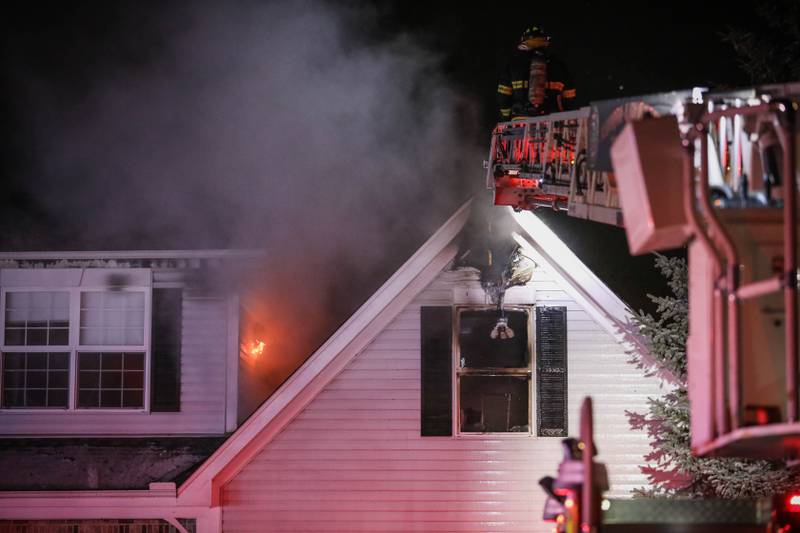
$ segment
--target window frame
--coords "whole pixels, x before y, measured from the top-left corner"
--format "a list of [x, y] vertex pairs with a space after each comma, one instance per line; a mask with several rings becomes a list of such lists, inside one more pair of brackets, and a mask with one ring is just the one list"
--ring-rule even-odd
[[[48, 351], [32, 350], [9, 351], [0, 353], [0, 393], [4, 393], [3, 385], [5, 381], [5, 370], [4, 366], [6, 354], [24, 354], [26, 359], [28, 354], [67, 354], [67, 364], [70, 365], [70, 352], [65, 349], [56, 351], [52, 350]], [[4, 407], [1, 411], [26, 412], [24, 411], [47, 412], [59, 412], [67, 410], [69, 407], [71, 386], [70, 388], [70, 379], [71, 369], [67, 368], [67, 407], [51, 406], [44, 406], [30, 407], [26, 406], [22, 407]], [[50, 374], [49, 361], [45, 373]], [[26, 386], [22, 388], [26, 393], [28, 389], [26, 382]], [[0, 405], [2, 405], [2, 398], [0, 398]], [[43, 389], [48, 391], [51, 389], [47, 388]], [[53, 390], [64, 390], [58, 388]], [[68, 348], [66, 345], [61, 348]], [[27, 370], [23, 374], [27, 374]], [[47, 378], [49, 381], [49, 374]]]
[[[0, 287], [0, 331], [3, 335], [0, 339], [0, 378], [3, 374], [4, 352], [69, 352], [69, 363], [68, 404], [67, 408], [37, 407], [7, 407], [0, 405], [0, 413], [35, 413], [42, 414], [65, 413], [150, 413], [151, 359], [152, 286], [134, 285], [110, 288], [106, 285], [68, 286], [20, 286]], [[121, 353], [140, 352], [144, 354], [144, 382], [142, 408], [100, 407], [78, 407], [79, 378], [78, 373], [78, 353], [115, 352]], [[6, 301], [8, 292], [69, 292], [69, 332], [67, 345], [19, 346], [5, 344]], [[88, 292], [139, 292], [144, 294], [143, 345], [81, 345], [80, 337], [81, 294]], [[2, 394], [2, 379], [0, 379], [0, 394]]]
[[[2, 338], [0, 338], [0, 346], [3, 352], [8, 351], [13, 351], [14, 346], [22, 348], [22, 351], [37, 351], [35, 350], [26, 350], [29, 348], [37, 348], [50, 347], [61, 348], [61, 351], [68, 351], [70, 344], [71, 325], [67, 327], [67, 332], [68, 338], [66, 344], [56, 345], [49, 344], [35, 345], [28, 345], [27, 343], [19, 345], [6, 345], [5, 342], [6, 313], [7, 293], [67, 293], [69, 298], [71, 298], [70, 287], [47, 287], [27, 288], [21, 287], [19, 288], [14, 288], [10, 290], [3, 288], [2, 295], [0, 302], [2, 306], [2, 315], [0, 322], [2, 325]], [[71, 309], [68, 305], [68, 321], [72, 321]], [[28, 328], [26, 324], [26, 338]], [[48, 329], [48, 338], [49, 336], [49, 326]], [[60, 351], [58, 350], [48, 350], [51, 351]]]
[[[483, 367], [479, 369], [461, 369], [460, 323], [462, 311], [489, 311], [498, 309], [496, 305], [473, 305], [465, 304], [454, 306], [453, 321], [452, 348], [453, 431], [453, 435], [457, 438], [482, 438], [488, 436], [504, 438], [537, 438], [535, 414], [536, 405], [535, 390], [536, 363], [535, 342], [535, 305], [512, 304], [504, 305], [504, 310], [525, 312], [527, 316], [529, 362], [527, 368], [518, 367], [508, 368]], [[528, 378], [528, 432], [478, 432], [474, 431], [466, 432], [461, 432], [461, 376], [473, 375], [524, 376]]]

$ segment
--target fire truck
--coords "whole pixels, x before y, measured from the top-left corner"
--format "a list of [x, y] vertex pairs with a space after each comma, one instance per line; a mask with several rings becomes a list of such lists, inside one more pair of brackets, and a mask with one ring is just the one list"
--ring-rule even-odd
[[[518, 210], [554, 209], [570, 216], [624, 227], [632, 255], [687, 246], [689, 273], [689, 335], [687, 353], [692, 452], [700, 456], [766, 458], [797, 462], [800, 457], [800, 414], [798, 410], [798, 229], [797, 118], [800, 107], [800, 82], [716, 93], [700, 89], [593, 103], [579, 110], [499, 123], [493, 131], [485, 184], [493, 191], [494, 203]], [[765, 502], [652, 501], [640, 500], [609, 502], [601, 498], [607, 484], [603, 467], [594, 461], [591, 400], [587, 398], [581, 412], [581, 437], [564, 441], [565, 456], [556, 478], [544, 478], [540, 483], [549, 496], [544, 518], [555, 521], [556, 531], [800, 531], [800, 494]]]

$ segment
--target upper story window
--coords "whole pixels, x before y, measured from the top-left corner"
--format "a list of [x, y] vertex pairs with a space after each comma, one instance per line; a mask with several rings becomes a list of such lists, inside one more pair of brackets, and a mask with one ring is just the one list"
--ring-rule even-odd
[[69, 342], [69, 301], [70, 293], [63, 291], [20, 291], [6, 293], [5, 312], [4, 344], [8, 346], [66, 346]]
[[568, 427], [567, 412], [568, 381], [567, 364], [567, 307], [507, 305], [504, 310], [508, 326], [514, 333], [501, 332], [497, 321], [502, 317], [494, 306], [422, 306], [420, 310], [420, 354], [421, 396], [420, 431], [422, 436], [438, 437], [465, 436], [481, 434], [498, 435], [527, 435], [539, 437], [566, 437]]
[[19, 290], [9, 288], [2, 291], [4, 333], [0, 363], [2, 367], [2, 391], [0, 407], [9, 409], [28, 408], [92, 409], [105, 408], [146, 410], [148, 395], [147, 370], [149, 366], [149, 310], [151, 293], [149, 288], [127, 287], [121, 290], [70, 288], [66, 290]]
[[80, 320], [80, 344], [87, 346], [105, 345], [110, 346], [131, 345], [136, 346], [144, 344], [144, 332], [145, 298], [144, 292], [134, 292], [122, 291], [108, 292], [94, 291], [81, 293]]
[[138, 352], [78, 352], [78, 408], [142, 408], [144, 404], [144, 353]]
[[53, 352], [4, 352], [2, 360], [3, 368], [2, 390], [2, 407], [29, 408], [67, 408], [69, 404], [69, 353]]
[[459, 308], [456, 350], [456, 372], [458, 407], [458, 426], [461, 433], [531, 433], [531, 370], [530, 313], [528, 309], [507, 307], [505, 311], [508, 326], [503, 334], [497, 335], [498, 320], [502, 317], [495, 307], [486, 309]]

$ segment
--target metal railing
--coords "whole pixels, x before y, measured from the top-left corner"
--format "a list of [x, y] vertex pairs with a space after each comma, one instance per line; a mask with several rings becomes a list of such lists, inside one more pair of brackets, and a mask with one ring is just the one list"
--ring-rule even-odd
[[486, 187], [494, 191], [495, 205], [509, 205], [519, 210], [545, 208], [566, 211], [572, 216], [609, 224], [622, 225], [621, 212], [612, 173], [592, 170], [587, 162], [587, 155], [590, 107], [585, 107], [580, 110], [527, 118], [498, 124], [492, 133], [489, 159], [486, 165]]

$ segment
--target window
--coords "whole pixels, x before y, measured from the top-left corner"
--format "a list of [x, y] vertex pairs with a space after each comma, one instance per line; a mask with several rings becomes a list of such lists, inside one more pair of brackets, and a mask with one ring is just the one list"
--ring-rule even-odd
[[68, 344], [69, 330], [69, 292], [42, 292], [8, 292], [6, 297], [4, 335], [5, 345], [14, 346], [63, 346]]
[[451, 437], [455, 429], [459, 435], [498, 434], [535, 435], [539, 437], [562, 437], [567, 435], [567, 398], [568, 394], [567, 351], [567, 307], [529, 306], [505, 306], [506, 319], [514, 335], [492, 335], [500, 318], [496, 307], [422, 306], [420, 310], [420, 435], [427, 437]]
[[531, 366], [530, 313], [528, 309], [508, 306], [505, 310], [505, 317], [514, 336], [492, 334], [501, 316], [496, 308], [460, 308], [457, 315], [456, 370], [458, 408], [458, 426], [461, 433], [531, 433]]
[[69, 353], [33, 352], [3, 352], [2, 406], [9, 408], [68, 408], [69, 361]]
[[117, 291], [115, 292], [82, 292], [81, 297], [80, 330], [80, 344], [85, 346], [106, 345], [110, 346], [127, 345], [144, 345], [144, 292], [127, 292]]
[[55, 291], [4, 289], [3, 294], [3, 342], [1, 347], [2, 381], [1, 408], [120, 409], [147, 409], [148, 372], [150, 352], [148, 319], [151, 294], [149, 289], [126, 288], [116, 290], [96, 290], [85, 288], [73, 288]]
[[78, 353], [78, 380], [79, 384], [78, 401], [78, 408], [142, 408], [144, 395], [144, 353], [108, 352]]

